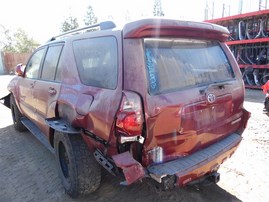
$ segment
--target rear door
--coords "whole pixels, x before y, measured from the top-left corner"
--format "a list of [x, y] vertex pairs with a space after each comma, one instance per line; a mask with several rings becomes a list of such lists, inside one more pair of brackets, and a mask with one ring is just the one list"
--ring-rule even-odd
[[211, 144], [231, 133], [236, 131], [239, 117], [242, 116], [242, 112], [243, 94], [242, 83], [236, 79], [232, 68], [222, 47], [217, 41], [184, 39], [168, 39], [145, 39], [144, 42], [146, 66], [148, 79], [149, 93], [145, 104], [145, 108], [149, 117], [147, 120], [147, 135], [146, 148], [153, 151], [157, 148], [162, 150], [164, 155], [162, 160], [167, 160], [186, 155]]
[[79, 94], [77, 98], [78, 99], [76, 109], [81, 118], [79, 118], [81, 127], [85, 129], [85, 133], [89, 133], [97, 135], [101, 140], [108, 141], [113, 125], [116, 113], [120, 103], [122, 94], [122, 76], [121, 39], [121, 35], [119, 31], [115, 36], [106, 36], [81, 39], [73, 41], [73, 47], [75, 59], [79, 74], [80, 79], [83, 85], [81, 86]]
[[60, 57], [63, 48], [63, 44], [55, 44], [49, 46], [44, 59], [43, 66], [41, 71], [40, 78], [36, 83], [34, 88], [33, 95], [35, 102], [36, 118], [36, 122], [43, 133], [48, 134], [49, 129], [45, 123], [45, 119], [55, 117], [55, 112], [56, 102], [59, 95], [61, 84], [61, 77], [60, 79], [61, 71], [61, 66], [59, 65]]

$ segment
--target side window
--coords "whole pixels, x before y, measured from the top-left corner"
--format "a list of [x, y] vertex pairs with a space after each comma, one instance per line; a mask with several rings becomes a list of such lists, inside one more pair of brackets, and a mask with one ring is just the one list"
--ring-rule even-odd
[[61, 45], [55, 45], [57, 46], [53, 46], [49, 47], [45, 58], [43, 67], [41, 75], [41, 79], [46, 80], [48, 80], [53, 81], [55, 78], [55, 76], [59, 59], [62, 49], [63, 46]]
[[95, 38], [79, 40], [73, 42], [73, 47], [75, 58], [79, 73], [82, 83], [86, 85], [109, 89], [115, 89], [117, 85], [118, 60], [117, 47], [117, 42], [115, 37], [109, 36], [110, 37]]
[[25, 76], [28, 78], [38, 78], [39, 74], [39, 70], [41, 66], [42, 59], [46, 49], [44, 48], [42, 49], [41, 49], [34, 53], [28, 63], [26, 67], [26, 71]]
[[57, 71], [56, 72], [55, 81], [60, 82], [63, 80], [62, 73], [62, 65], [60, 65], [61, 59], [58, 64]]

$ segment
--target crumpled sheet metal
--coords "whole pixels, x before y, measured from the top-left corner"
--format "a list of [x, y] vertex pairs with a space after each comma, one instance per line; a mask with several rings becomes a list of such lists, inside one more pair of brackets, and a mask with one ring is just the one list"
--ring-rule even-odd
[[144, 177], [146, 174], [144, 167], [137, 161], [136, 161], [130, 153], [131, 152], [126, 152], [112, 156], [112, 158], [117, 166], [122, 169], [127, 183], [129, 185]]

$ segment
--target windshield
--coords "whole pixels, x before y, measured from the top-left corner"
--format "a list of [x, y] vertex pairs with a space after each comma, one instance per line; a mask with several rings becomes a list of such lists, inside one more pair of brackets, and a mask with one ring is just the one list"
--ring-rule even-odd
[[197, 85], [203, 85], [215, 82], [220, 82], [229, 80], [234, 78], [234, 74], [226, 56], [223, 51], [218, 42], [201, 40], [177, 39], [144, 39], [145, 52], [145, 56], [149, 86], [149, 90], [150, 94], [158, 94], [166, 92], [173, 91]]

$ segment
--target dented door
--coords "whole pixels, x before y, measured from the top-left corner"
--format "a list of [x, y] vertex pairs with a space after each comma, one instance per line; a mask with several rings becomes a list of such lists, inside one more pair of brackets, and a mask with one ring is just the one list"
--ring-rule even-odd
[[64, 65], [76, 65], [77, 69], [77, 73], [70, 69], [63, 74], [71, 74], [67, 76], [64, 76], [59, 99], [59, 112], [62, 117], [69, 120], [74, 127], [78, 127], [83, 129], [83, 131], [88, 137], [85, 141], [93, 141], [95, 145], [96, 143], [92, 138], [98, 139], [97, 142], [106, 143], [109, 139], [113, 126], [115, 115], [120, 103], [122, 94], [122, 77], [120, 72], [122, 71], [121, 56], [121, 50], [117, 47], [121, 47], [121, 36], [119, 32], [116, 36], [107, 36], [91, 38], [79, 39], [72, 42], [74, 59], [70, 58], [63, 58], [64, 62]]

